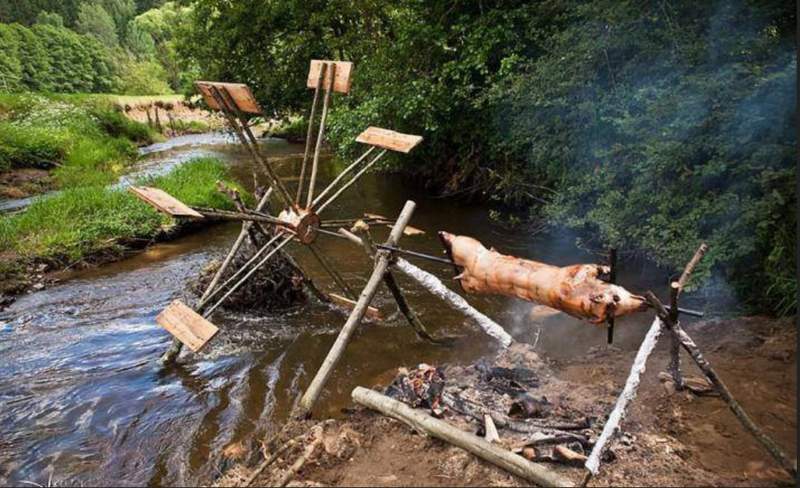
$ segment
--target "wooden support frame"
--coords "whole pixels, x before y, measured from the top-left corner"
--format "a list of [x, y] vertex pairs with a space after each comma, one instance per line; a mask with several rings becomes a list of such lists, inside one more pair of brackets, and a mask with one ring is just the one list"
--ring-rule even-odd
[[646, 296], [669, 331], [677, 340], [683, 349], [687, 351], [706, 378], [715, 388], [723, 400], [742, 425], [770, 454], [787, 473], [796, 481], [797, 477], [797, 471], [796, 464], [790, 460], [783, 450], [773, 439], [757, 426], [733, 396], [727, 386], [704, 356], [694, 341], [682, 328], [680, 323], [672, 321], [671, 314], [651, 291]]
[[[693, 272], [708, 250], [708, 246], [703, 244], [686, 267], [679, 280], [671, 284], [670, 291], [671, 306], [669, 311], [651, 291], [645, 294], [648, 302], [657, 314], [656, 321], [647, 336], [655, 335], [651, 342], [646, 339], [640, 352], [624, 392], [620, 396], [617, 407], [612, 414], [601, 437], [586, 464], [587, 471], [581, 486], [587, 486], [593, 475], [598, 472], [602, 450], [617, 429], [612, 420], [618, 423], [632, 397], [630, 393], [625, 394], [629, 387], [635, 388], [638, 384], [638, 375], [634, 378], [636, 366], [641, 366], [639, 356], [646, 354], [645, 358], [652, 352], [658, 339], [663, 332], [668, 332], [673, 341], [671, 368], [680, 367], [680, 357], [676, 361], [674, 345], [675, 341], [688, 352], [696, 364], [746, 430], [762, 445], [791, 477], [796, 481], [797, 471], [795, 462], [791, 461], [779, 445], [755, 424], [731, 393], [727, 386], [712, 367], [691, 338], [682, 328], [678, 320], [679, 315], [678, 300], [680, 294]], [[678, 378], [682, 382], [679, 369], [677, 369]], [[644, 345], [648, 345], [649, 352], [644, 350]]]
[[[394, 298], [399, 310], [405, 318], [416, 334], [419, 339], [438, 345], [444, 344], [432, 337], [424, 324], [412, 310], [399, 286], [391, 269], [388, 269], [384, 276], [384, 282]], [[369, 231], [369, 227], [365, 222], [360, 222], [355, 225], [351, 231], [356, 238], [360, 240], [367, 255], [374, 260], [378, 255], [378, 249]], [[343, 228], [342, 231], [347, 232]]]
[[[354, 310], [343, 327], [337, 339], [310, 385], [304, 394], [294, 414], [295, 418], [306, 418], [310, 415], [315, 405], [334, 369], [341, 359], [353, 335], [366, 314], [367, 309], [377, 293], [378, 288], [390, 264], [391, 255], [385, 251], [380, 251], [370, 279], [360, 296]], [[414, 212], [416, 205], [413, 201], [408, 201], [400, 215], [397, 224], [387, 240], [387, 245], [396, 246], [402, 235], [402, 230], [409, 222]]]

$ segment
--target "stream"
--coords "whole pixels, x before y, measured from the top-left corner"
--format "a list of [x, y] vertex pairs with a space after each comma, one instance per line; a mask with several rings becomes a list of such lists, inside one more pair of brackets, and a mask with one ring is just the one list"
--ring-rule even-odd
[[[125, 261], [74, 273], [57, 286], [22, 297], [0, 316], [0, 485], [41, 484], [192, 486], [210, 483], [222, 461], [222, 449], [234, 442], [246, 442], [284, 420], [318, 368], [346, 318], [342, 312], [314, 302], [292, 312], [263, 317], [219, 312], [212, 318], [222, 331], [201, 355], [183, 355], [181, 366], [164, 370], [156, 361], [172, 340], [154, 319], [175, 298], [190, 300], [186, 286], [209, 261], [225, 252], [239, 233], [239, 224], [219, 224], [169, 243], [157, 245]], [[397, 367], [474, 360], [497, 349], [497, 345], [466, 318], [398, 273], [397, 277], [410, 302], [434, 335], [460, 335], [454, 348], [440, 348], [418, 341], [383, 289], [374, 304], [384, 312], [386, 321], [362, 325], [328, 384], [316, 411], [318, 416], [341, 416], [354, 386], [370, 387], [391, 380]], [[535, 234], [522, 230], [506, 230], [490, 220], [487, 207], [429, 198], [418, 187], [392, 175], [372, 174], [364, 178], [326, 211], [325, 218], [352, 218], [368, 211], [395, 218], [408, 198], [419, 203], [411, 225], [429, 232], [424, 236], [402, 238], [400, 246], [439, 256], [442, 251], [436, 230], [470, 235], [503, 252], [559, 265], [598, 260], [575, 248], [576, 234], [564, 231]], [[538, 350], [552, 357], [567, 358], [605, 344], [607, 331], [562, 315], [540, 318], [530, 317], [531, 305], [511, 298], [470, 296], [470, 303], [505, 327], [518, 340], [536, 344]], [[252, 162], [243, 148], [212, 137], [170, 143], [145, 149], [146, 159], [122, 182], [171, 169], [196, 156], [214, 156], [229, 162], [234, 176], [245, 184], [252, 184]], [[363, 250], [348, 242], [321, 235], [318, 243], [353, 288], [362, 289], [372, 268]], [[304, 147], [269, 139], [261, 145], [294, 192]], [[644, 314], [618, 321], [616, 348], [637, 349], [653, 318]], [[666, 283], [666, 277], [649, 275], [622, 264], [618, 282], [637, 293]], [[308, 253], [291, 245], [289, 249], [323, 290], [335, 291], [335, 284]], [[453, 290], [452, 268], [413, 259], [413, 263], [442, 278]], [[322, 161], [321, 184], [331, 181], [347, 164], [329, 159]], [[376, 241], [385, 241], [389, 229], [375, 228]]]

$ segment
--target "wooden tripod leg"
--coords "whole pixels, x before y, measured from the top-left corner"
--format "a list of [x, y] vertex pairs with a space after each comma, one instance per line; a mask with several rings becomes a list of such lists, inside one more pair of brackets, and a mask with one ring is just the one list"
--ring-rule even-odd
[[[682, 391], [686, 389], [686, 384], [683, 378], [682, 372], [681, 355], [681, 343], [675, 334], [670, 334], [671, 341], [670, 348], [670, 362], [668, 366], [668, 371], [672, 377], [675, 390]], [[669, 314], [670, 320], [677, 325], [679, 322], [678, 297], [680, 293], [680, 287], [676, 281], [671, 287], [671, 296], [670, 300], [671, 306]]]
[[352, 289], [341, 276], [327, 261], [322, 253], [315, 244], [310, 244], [307, 246], [314, 256], [325, 270], [333, 279], [347, 297], [355, 301], [356, 296]]
[[324, 80], [327, 70], [327, 64], [323, 63], [320, 72], [315, 91], [314, 97], [310, 114], [306, 141], [306, 145], [299, 179], [297, 195], [294, 204], [299, 205], [302, 198], [308, 160], [310, 156], [313, 137], [314, 122], [320, 94], [322, 92]]
[[414, 313], [411, 309], [402, 291], [398, 285], [392, 271], [387, 271], [384, 277], [384, 281], [391, 292], [397, 304], [400, 311], [405, 317], [418, 337], [423, 340], [435, 345], [441, 345], [442, 343], [431, 336], [424, 324]]
[[[433, 344], [442, 344], [429, 334], [424, 324], [414, 313], [411, 309], [391, 270], [388, 270], [384, 276], [384, 281], [394, 298], [400, 311], [404, 316], [418, 337]], [[373, 239], [369, 231], [369, 226], [360, 221], [353, 227], [353, 233], [359, 238], [368, 256], [375, 258], [378, 251]]]
[[670, 330], [718, 392], [720, 396], [747, 431], [764, 447], [789, 475], [796, 479], [797, 475], [796, 466], [787, 456], [779, 445], [754, 423], [750, 417], [736, 400], [726, 385], [703, 355], [696, 344], [688, 334], [682, 329], [680, 325], [671, 321], [669, 314], [661, 303], [652, 292], [648, 292], [646, 296], [649, 302], [657, 312]]
[[[378, 288], [391, 262], [391, 254], [382, 250], [378, 255], [376, 264], [369, 281], [360, 296], [357, 305], [343, 327], [337, 339], [317, 373], [302, 398], [294, 414], [295, 418], [305, 418], [309, 416], [333, 371], [341, 359], [352, 337], [365, 315], [370, 304], [377, 293]], [[396, 246], [412, 216], [416, 205], [408, 200], [386, 244], [390, 246]]]
[[319, 166], [319, 160], [326, 128], [328, 112], [330, 107], [330, 103], [334, 89], [336, 66], [335, 64], [330, 64], [330, 81], [328, 85], [325, 97], [318, 135], [311, 172], [306, 208], [310, 208], [313, 202], [315, 189]]
[[[687, 265], [678, 281], [671, 283], [670, 294], [670, 305], [669, 318], [672, 324], [679, 324], [679, 298], [694, 271], [702, 259], [709, 249], [706, 244], [702, 244]], [[671, 358], [667, 371], [671, 374], [676, 391], [684, 391], [687, 387], [682, 375], [681, 354], [681, 343], [679, 339], [675, 334], [671, 334], [671, 346], [670, 350]]]

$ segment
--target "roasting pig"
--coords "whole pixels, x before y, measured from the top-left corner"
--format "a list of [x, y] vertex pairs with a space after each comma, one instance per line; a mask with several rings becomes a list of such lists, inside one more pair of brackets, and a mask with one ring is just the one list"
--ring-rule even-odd
[[609, 274], [609, 267], [592, 264], [582, 264], [566, 267], [558, 267], [502, 254], [493, 249], [488, 251], [479, 241], [469, 237], [450, 234], [442, 232], [442, 236], [451, 249], [453, 261], [464, 270], [457, 278], [466, 292], [500, 294], [519, 298], [553, 308], [582, 319], [587, 319], [594, 324], [602, 324], [613, 318], [644, 311], [646, 307], [646, 298], [629, 293], [625, 288], [601, 280], [599, 276]]

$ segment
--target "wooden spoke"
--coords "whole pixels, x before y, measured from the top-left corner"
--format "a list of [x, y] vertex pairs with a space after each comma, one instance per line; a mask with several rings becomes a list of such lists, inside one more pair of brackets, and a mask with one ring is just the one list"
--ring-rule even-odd
[[309, 185], [309, 190], [306, 207], [310, 208], [312, 205], [318, 172], [319, 166], [319, 161], [323, 144], [331, 98], [333, 91], [333, 87], [336, 69], [336, 64], [330, 65], [330, 81], [327, 88], [321, 118], [320, 125], [312, 167]]
[[302, 197], [308, 160], [310, 156], [312, 142], [313, 136], [314, 122], [320, 94], [323, 88], [323, 84], [327, 69], [327, 64], [322, 64], [315, 87], [315, 92], [309, 119], [307, 134], [305, 151], [300, 173], [297, 196], [294, 204], [299, 205]]
[[324, 197], [338, 185], [348, 174], [365, 160], [376, 148], [372, 147], [360, 157], [360, 158], [350, 165], [335, 178], [333, 182], [329, 184], [327, 188], [313, 201], [311, 207], [312, 209], [322, 201]]
[[291, 242], [295, 238], [292, 236], [286, 238], [279, 244], [266, 256], [247, 273], [241, 280], [231, 287], [229, 291], [214, 305], [203, 314], [204, 317], [210, 317], [222, 303], [226, 300], [240, 287], [245, 283], [261, 268], [274, 256], [283, 248]]
[[347, 183], [341, 188], [315, 211], [319, 214], [336, 200], [349, 188], [354, 184], [378, 162], [386, 155], [388, 151], [384, 150], [374, 159], [363, 168]]

